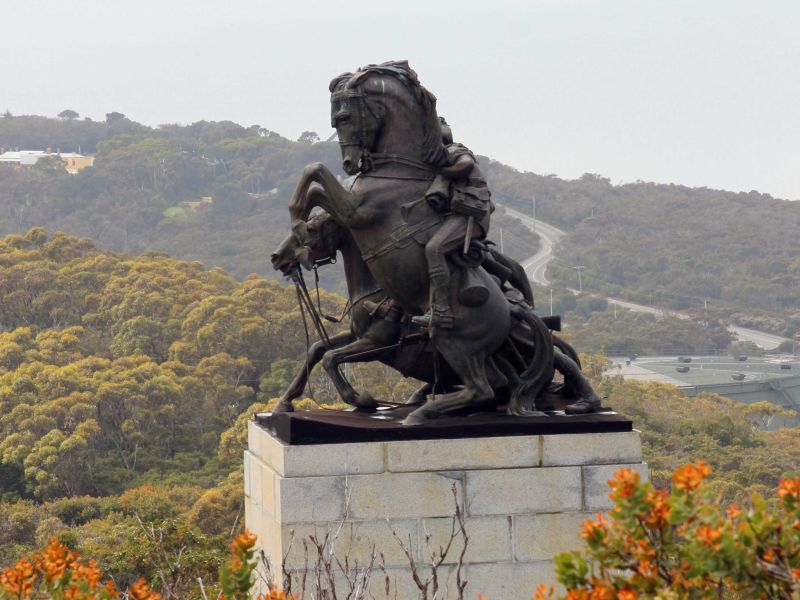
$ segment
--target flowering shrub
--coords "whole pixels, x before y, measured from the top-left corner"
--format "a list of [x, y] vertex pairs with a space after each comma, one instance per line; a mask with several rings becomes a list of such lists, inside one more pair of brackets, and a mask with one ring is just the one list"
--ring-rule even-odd
[[[29, 558], [23, 558], [0, 574], [0, 599], [5, 600], [17, 599], [90, 600], [109, 600], [118, 598], [119, 594], [113, 582], [109, 580], [104, 582], [101, 570], [94, 560], [85, 561], [54, 537], [43, 550]], [[128, 590], [127, 597], [133, 600], [161, 600], [161, 596], [150, 591], [146, 583], [141, 579]]]
[[[161, 600], [163, 596], [151, 590], [143, 578], [133, 584], [124, 594], [120, 593], [112, 581], [102, 581], [104, 575], [94, 560], [85, 561], [77, 554], [53, 537], [45, 549], [29, 558], [23, 558], [0, 574], [0, 600], [51, 600], [110, 600], [122, 597], [128, 600]], [[230, 562], [219, 570], [222, 592], [217, 600], [246, 600], [250, 598], [248, 591], [252, 588], [257, 561], [254, 557], [255, 536], [246, 531], [234, 539], [230, 547]], [[267, 595], [259, 595], [256, 600], [293, 600], [291, 595], [272, 589]]]
[[[632, 600], [640, 598], [686, 599], [727, 597], [732, 592], [743, 598], [800, 599], [800, 478], [783, 480], [776, 491], [781, 506], [779, 514], [770, 514], [762, 497], [753, 494], [750, 508], [745, 510], [734, 504], [724, 509], [703, 482], [712, 469], [703, 461], [681, 467], [672, 474], [672, 491], [655, 489], [651, 484], [640, 481], [638, 473], [626, 468], [620, 469], [609, 483], [615, 506], [607, 516], [600, 514], [583, 525], [582, 536], [586, 544], [585, 551], [565, 553], [556, 557], [558, 579], [567, 589], [566, 600]], [[533, 596], [537, 600], [550, 599], [554, 590], [540, 585]]]
[[[231, 557], [229, 563], [220, 570], [220, 582], [222, 590], [221, 600], [247, 600], [251, 597], [249, 593], [254, 584], [254, 573], [258, 563], [254, 548], [257, 537], [246, 530], [242, 534], [236, 537], [230, 545], [230, 551]], [[268, 594], [259, 594], [255, 600], [297, 600], [294, 596], [281, 591], [270, 585]]]
[[[564, 553], [556, 557], [558, 579], [566, 588], [565, 600], [600, 600], [748, 598], [791, 600], [800, 599], [800, 478], [781, 481], [776, 492], [781, 511], [771, 514], [764, 499], [754, 494], [746, 511], [735, 504], [723, 508], [705, 482], [712, 469], [703, 461], [678, 468], [672, 475], [672, 491], [658, 489], [640, 479], [637, 471], [621, 468], [609, 483], [615, 507], [606, 515], [601, 514], [583, 524], [584, 551]], [[144, 580], [137, 581], [122, 595], [111, 580], [103, 581], [103, 575], [95, 561], [85, 561], [54, 538], [44, 550], [20, 561], [0, 574], [0, 600], [52, 599], [57, 600], [161, 600], [161, 595], [149, 589]], [[254, 585], [257, 563], [254, 535], [246, 531], [231, 541], [229, 562], [220, 569], [220, 600], [247, 600]], [[272, 587], [255, 600], [298, 600], [295, 596]], [[542, 584], [534, 592], [534, 600], [552, 599], [555, 590]]]

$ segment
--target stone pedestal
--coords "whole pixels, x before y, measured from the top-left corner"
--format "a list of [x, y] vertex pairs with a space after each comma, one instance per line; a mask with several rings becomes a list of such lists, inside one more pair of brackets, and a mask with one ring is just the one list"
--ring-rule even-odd
[[[392, 588], [391, 596], [405, 600], [420, 597], [410, 574], [409, 562], [391, 531], [410, 546], [420, 564], [425, 565], [430, 549], [438, 549], [449, 537], [455, 497], [464, 510], [469, 538], [462, 575], [468, 582], [465, 598], [475, 598], [479, 591], [492, 600], [529, 600], [537, 583], [555, 583], [552, 558], [556, 553], [580, 547], [580, 525], [588, 518], [611, 507], [607, 482], [615, 471], [625, 465], [647, 476], [647, 467], [642, 461], [640, 434], [636, 431], [371, 442], [286, 445], [257, 422], [250, 422], [244, 459], [246, 526], [254, 533], [280, 578], [281, 562], [299, 575], [305, 564], [303, 541], [314, 535], [321, 540], [328, 532], [336, 532], [333, 551], [343, 561], [346, 554], [350, 566], [368, 564], [372, 546], [382, 555]], [[449, 598], [456, 598], [455, 567], [461, 549], [459, 544], [449, 554], [440, 576]], [[385, 573], [376, 570], [370, 582], [372, 598], [384, 598]], [[315, 560], [309, 544], [309, 561]]]

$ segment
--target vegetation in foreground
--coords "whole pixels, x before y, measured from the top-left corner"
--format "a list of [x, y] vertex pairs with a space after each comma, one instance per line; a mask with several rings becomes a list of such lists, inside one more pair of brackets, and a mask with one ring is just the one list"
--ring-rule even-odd
[[[778, 511], [770, 512], [762, 496], [754, 493], [746, 510], [735, 504], [724, 505], [703, 480], [713, 471], [706, 462], [683, 465], [671, 474], [671, 489], [654, 487], [651, 483], [641, 481], [637, 472], [622, 467], [609, 482], [615, 507], [606, 515], [601, 513], [583, 524], [584, 550], [562, 553], [555, 558], [558, 581], [565, 587], [564, 600], [635, 600], [639, 598], [683, 599], [748, 598], [794, 600], [800, 595], [800, 478], [780, 481], [777, 490]], [[54, 538], [45, 549], [29, 558], [23, 558], [0, 574], [0, 599], [69, 598], [108, 600], [121, 597], [113, 580], [105, 580], [95, 560], [85, 561]], [[247, 599], [257, 584], [256, 570], [259, 560], [255, 551], [256, 538], [245, 531], [231, 542], [229, 562], [220, 568], [220, 591], [217, 598]], [[140, 600], [162, 600], [142, 578], [130, 586], [122, 597]], [[298, 597], [280, 590], [270, 581], [268, 594], [257, 593], [257, 600], [291, 600]], [[534, 590], [534, 600], [546, 600], [554, 597], [554, 588], [541, 584]], [[321, 588], [327, 590], [329, 570], [312, 576]], [[356, 586], [347, 597], [357, 600], [366, 597], [366, 588]], [[424, 598], [429, 587], [418, 581]], [[412, 574], [418, 578], [415, 564], [410, 556]], [[459, 598], [463, 598], [464, 587], [459, 585]], [[202, 598], [208, 598], [200, 580]], [[441, 563], [433, 565], [434, 576]], [[454, 522], [463, 523], [455, 513]], [[392, 597], [387, 585], [386, 598]]]
[[[638, 473], [623, 467], [609, 483], [615, 506], [607, 516], [601, 514], [583, 525], [582, 536], [586, 544], [584, 551], [561, 554], [556, 558], [558, 579], [567, 589], [566, 600], [659, 598], [690, 599], [727, 597], [790, 600], [800, 597], [800, 478], [781, 480], [774, 498], [779, 506], [775, 512], [768, 511], [766, 499], [754, 493], [746, 508], [721, 502], [710, 486], [702, 482], [713, 470], [703, 461], [678, 468], [671, 476], [671, 490], [640, 481]], [[543, 600], [552, 596], [552, 590], [540, 585], [535, 598]]]

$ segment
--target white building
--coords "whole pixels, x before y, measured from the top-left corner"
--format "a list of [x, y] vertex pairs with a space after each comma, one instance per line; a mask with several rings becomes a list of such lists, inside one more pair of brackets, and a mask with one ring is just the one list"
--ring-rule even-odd
[[93, 166], [94, 157], [87, 156], [77, 153], [62, 153], [60, 152], [52, 153], [49, 149], [45, 151], [39, 150], [24, 150], [10, 151], [0, 154], [0, 167], [5, 166], [9, 166], [14, 168], [29, 167], [35, 165], [40, 158], [53, 156], [57, 157], [64, 162], [65, 169], [70, 173], [74, 174], [89, 166]]

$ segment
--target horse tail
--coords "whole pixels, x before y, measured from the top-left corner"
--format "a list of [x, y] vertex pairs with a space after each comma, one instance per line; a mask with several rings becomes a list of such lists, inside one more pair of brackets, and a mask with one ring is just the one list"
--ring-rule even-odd
[[528, 367], [520, 374], [520, 382], [513, 391], [507, 410], [509, 414], [524, 416], [534, 410], [536, 397], [551, 383], [554, 375], [554, 352], [552, 335], [545, 323], [535, 314], [531, 308], [517, 305], [511, 305], [512, 316], [528, 324], [531, 331], [533, 346], [533, 353], [530, 359]]

